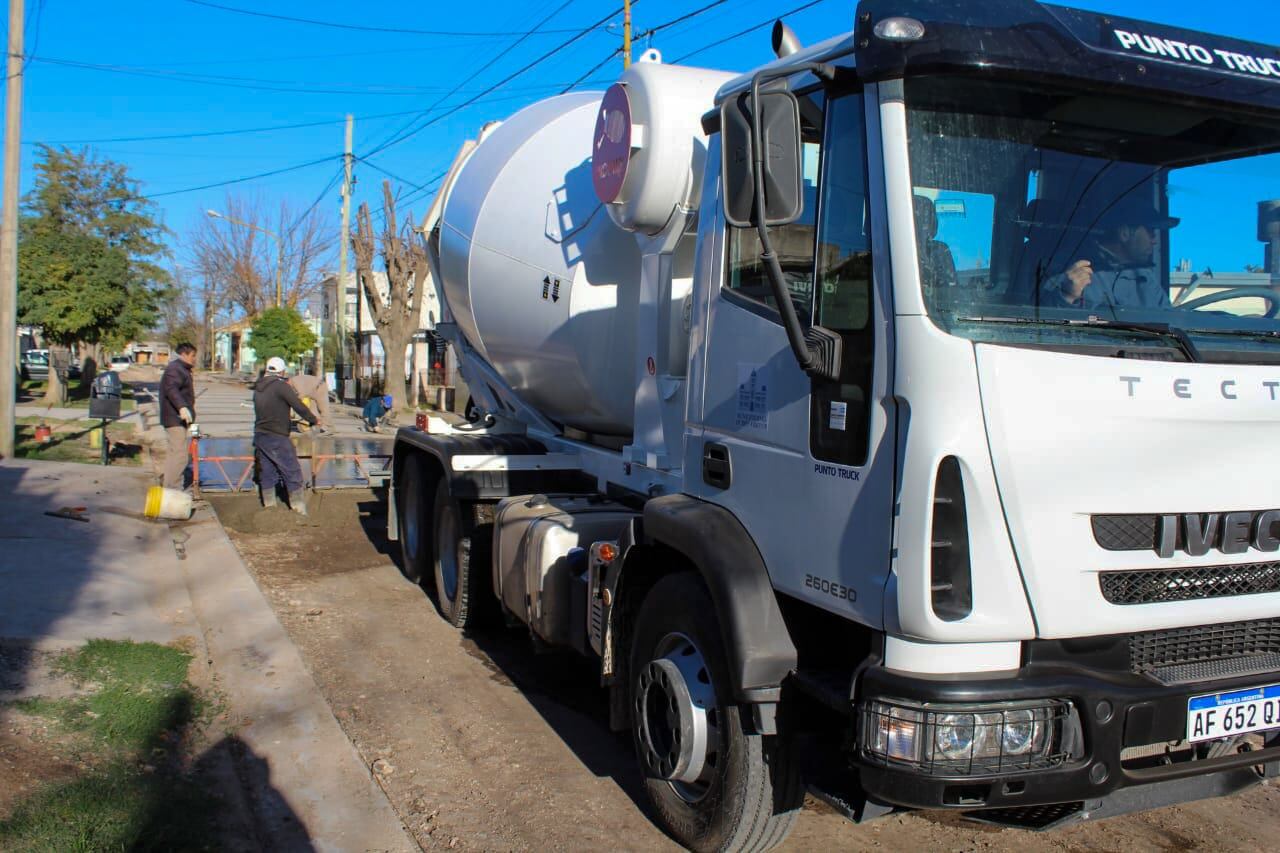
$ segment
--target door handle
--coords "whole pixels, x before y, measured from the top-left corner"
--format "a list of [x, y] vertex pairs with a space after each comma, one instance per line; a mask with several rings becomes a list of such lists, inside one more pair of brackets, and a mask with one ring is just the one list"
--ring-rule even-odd
[[710, 442], [704, 445], [702, 471], [704, 483], [719, 489], [728, 489], [731, 483], [732, 471], [729, 449], [725, 444]]

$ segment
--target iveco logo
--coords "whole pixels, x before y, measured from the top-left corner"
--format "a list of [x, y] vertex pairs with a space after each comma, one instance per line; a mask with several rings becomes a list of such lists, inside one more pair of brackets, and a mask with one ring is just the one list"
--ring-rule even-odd
[[1280, 538], [1277, 534], [1277, 528], [1280, 524], [1280, 510], [1254, 511], [1198, 514], [1158, 515], [1157, 532], [1157, 553], [1162, 557], [1172, 557], [1178, 549], [1192, 556], [1201, 556], [1215, 548], [1226, 554], [1245, 553], [1250, 547], [1267, 552], [1280, 551]]

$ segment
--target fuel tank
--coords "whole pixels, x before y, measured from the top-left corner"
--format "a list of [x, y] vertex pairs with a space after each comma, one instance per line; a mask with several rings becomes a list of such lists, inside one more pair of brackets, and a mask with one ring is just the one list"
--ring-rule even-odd
[[731, 74], [663, 65], [653, 61], [635, 63], [609, 91], [565, 94], [529, 105], [484, 136], [449, 190], [441, 216], [439, 249], [442, 296], [467, 340], [523, 399], [554, 421], [592, 433], [625, 436], [632, 433], [642, 246], [695, 206], [707, 150], [699, 119], [713, 105], [715, 91]]

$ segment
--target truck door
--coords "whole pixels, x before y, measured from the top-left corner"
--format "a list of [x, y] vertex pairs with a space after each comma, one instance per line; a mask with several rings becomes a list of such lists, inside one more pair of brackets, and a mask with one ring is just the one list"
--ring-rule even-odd
[[751, 533], [778, 590], [871, 626], [882, 623], [881, 601], [890, 560], [894, 453], [886, 396], [888, 387], [888, 312], [874, 273], [872, 245], [872, 194], [868, 189], [866, 130], [868, 120], [861, 91], [825, 100], [820, 92], [802, 96], [805, 211], [799, 222], [770, 230], [799, 316], [840, 333], [843, 351], [838, 382], [811, 379], [800, 370], [790, 349], [759, 256], [757, 231], [724, 226], [719, 199], [703, 201], [704, 217], [715, 210], [724, 239], [704, 242], [717, 250], [718, 260], [698, 265], [708, 276], [708, 287], [699, 290], [708, 333], [702, 339], [702, 394], [690, 403], [685, 469], [689, 492], [731, 510]]

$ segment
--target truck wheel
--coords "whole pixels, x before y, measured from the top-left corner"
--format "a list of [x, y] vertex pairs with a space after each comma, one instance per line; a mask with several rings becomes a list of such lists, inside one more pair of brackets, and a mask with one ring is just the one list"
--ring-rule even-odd
[[662, 822], [679, 842], [696, 851], [767, 850], [782, 842], [790, 830], [802, 801], [798, 775], [785, 744], [777, 737], [747, 733], [742, 720], [745, 711], [733, 702], [718, 622], [709, 593], [698, 577], [684, 572], [661, 579], [647, 595], [638, 614], [630, 657], [630, 697], [633, 735], [647, 793]]
[[458, 501], [449, 494], [447, 482], [442, 478], [435, 491], [432, 545], [437, 603], [444, 618], [457, 628], [467, 627], [474, 622], [474, 614], [479, 597], [478, 592], [483, 573], [490, 570], [487, 557], [492, 546], [483, 532], [490, 529], [488, 525], [484, 526], [478, 536], [476, 527], [464, 513]]
[[428, 565], [429, 518], [426, 503], [426, 490], [428, 482], [422, 457], [412, 454], [406, 460], [398, 483], [397, 504], [401, 558], [400, 568], [403, 575], [413, 583], [420, 583]]

